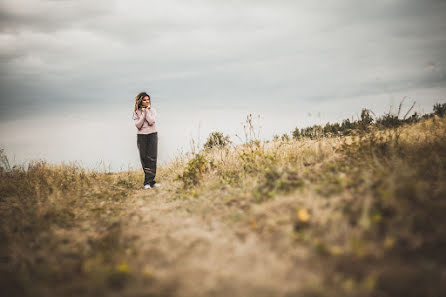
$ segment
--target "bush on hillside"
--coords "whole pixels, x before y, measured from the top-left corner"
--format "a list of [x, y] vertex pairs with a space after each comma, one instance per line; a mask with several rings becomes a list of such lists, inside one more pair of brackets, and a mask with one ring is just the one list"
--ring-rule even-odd
[[184, 169], [182, 174], [177, 175], [177, 180], [181, 180], [183, 183], [183, 188], [185, 189], [193, 187], [199, 183], [204, 173], [214, 166], [213, 162], [207, 159], [205, 154], [201, 153], [195, 155], [192, 159], [189, 160]]
[[446, 103], [441, 104], [439, 103], [438, 103], [434, 105], [433, 110], [434, 110], [433, 114], [442, 117], [445, 115], [446, 111]]
[[204, 145], [204, 148], [208, 148], [209, 149], [215, 147], [224, 147], [231, 143], [229, 136], [224, 136], [222, 132], [215, 131], [217, 132], [213, 132], [209, 135], [207, 140]]

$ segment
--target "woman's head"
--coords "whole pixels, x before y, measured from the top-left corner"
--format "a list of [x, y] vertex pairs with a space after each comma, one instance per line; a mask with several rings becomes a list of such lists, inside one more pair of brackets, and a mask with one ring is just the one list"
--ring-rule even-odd
[[135, 106], [134, 111], [141, 108], [142, 106], [146, 106], [151, 103], [150, 98], [150, 96], [145, 92], [140, 92], [135, 98]]

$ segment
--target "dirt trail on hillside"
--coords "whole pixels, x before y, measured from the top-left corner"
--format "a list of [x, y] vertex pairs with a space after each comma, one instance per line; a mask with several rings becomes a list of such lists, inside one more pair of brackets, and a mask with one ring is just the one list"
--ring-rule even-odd
[[[319, 277], [312, 270], [305, 249], [295, 249], [291, 252], [273, 250], [268, 242], [263, 242], [256, 233], [248, 228], [239, 231], [219, 219], [218, 210], [212, 209], [211, 201], [187, 199], [171, 199], [171, 193], [165, 189], [169, 185], [163, 185], [164, 188], [137, 191], [136, 196], [140, 198], [134, 207], [133, 215], [123, 228], [125, 235], [136, 240], [135, 244], [137, 253], [132, 264], [145, 275], [153, 278], [156, 283], [166, 296], [273, 296], [291, 296], [305, 287], [318, 285]], [[190, 211], [199, 205], [203, 209], [209, 206], [209, 211]]]

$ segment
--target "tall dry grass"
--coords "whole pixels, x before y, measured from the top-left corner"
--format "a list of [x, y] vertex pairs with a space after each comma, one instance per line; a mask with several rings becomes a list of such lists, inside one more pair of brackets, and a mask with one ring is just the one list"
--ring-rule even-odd
[[[252, 119], [247, 120], [244, 144], [206, 148], [178, 158], [159, 169], [158, 178], [167, 189], [167, 201], [184, 201], [190, 215], [209, 215], [233, 228], [241, 238], [253, 233], [278, 254], [290, 256], [307, 251], [306, 262], [297, 264], [310, 266], [323, 280], [316, 286], [310, 285], [303, 291], [293, 292], [288, 296], [442, 296], [445, 291], [446, 260], [444, 250], [446, 234], [445, 218], [446, 118], [435, 116], [389, 129], [371, 127], [357, 135], [259, 141]], [[114, 295], [121, 287], [150, 288], [126, 264], [138, 247], [123, 232], [123, 222], [132, 218], [134, 208], [143, 198], [139, 189], [143, 176], [139, 170], [111, 174], [88, 171], [75, 164], [58, 166], [36, 161], [26, 169], [20, 167], [1, 172], [0, 189], [0, 255], [0, 286], [7, 296], [90, 295]], [[175, 294], [152, 291], [151, 296]]]
[[[178, 180], [183, 181], [184, 190], [177, 198], [199, 197], [212, 200], [217, 210], [215, 214], [234, 224], [234, 228], [254, 230], [275, 248], [284, 249], [284, 253], [293, 253], [289, 246], [306, 246], [314, 251], [314, 263], [321, 266], [326, 281], [322, 288], [312, 289], [306, 293], [321, 296], [435, 296], [446, 290], [444, 283], [446, 263], [444, 255], [446, 232], [446, 199], [445, 167], [446, 155], [446, 118], [435, 116], [413, 124], [404, 125], [389, 129], [374, 127], [354, 136], [332, 137], [266, 142], [251, 140], [244, 145], [202, 150], [186, 164], [183, 173], [178, 175]], [[413, 281], [417, 281], [417, 286], [408, 285]]]
[[103, 292], [104, 282], [117, 287], [123, 281], [116, 268], [128, 244], [121, 235], [121, 224], [127, 213], [128, 205], [136, 201], [132, 196], [138, 184], [142, 182], [140, 172], [103, 173], [84, 169], [76, 163], [68, 165], [51, 165], [44, 161], [30, 162], [28, 168], [17, 166], [10, 170], [1, 172], [0, 187], [0, 247], [2, 258], [0, 283], [4, 296], [47, 296], [56, 294], [65, 295], [77, 292], [82, 295], [94, 295], [95, 290]]

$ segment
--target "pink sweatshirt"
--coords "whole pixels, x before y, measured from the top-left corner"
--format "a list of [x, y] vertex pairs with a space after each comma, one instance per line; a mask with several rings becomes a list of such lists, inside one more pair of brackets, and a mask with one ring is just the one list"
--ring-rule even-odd
[[133, 119], [135, 123], [135, 125], [137, 129], [137, 134], [148, 134], [152, 133], [157, 132], [155, 121], [156, 114], [156, 110], [152, 107], [150, 109], [145, 112], [140, 109], [133, 113]]

